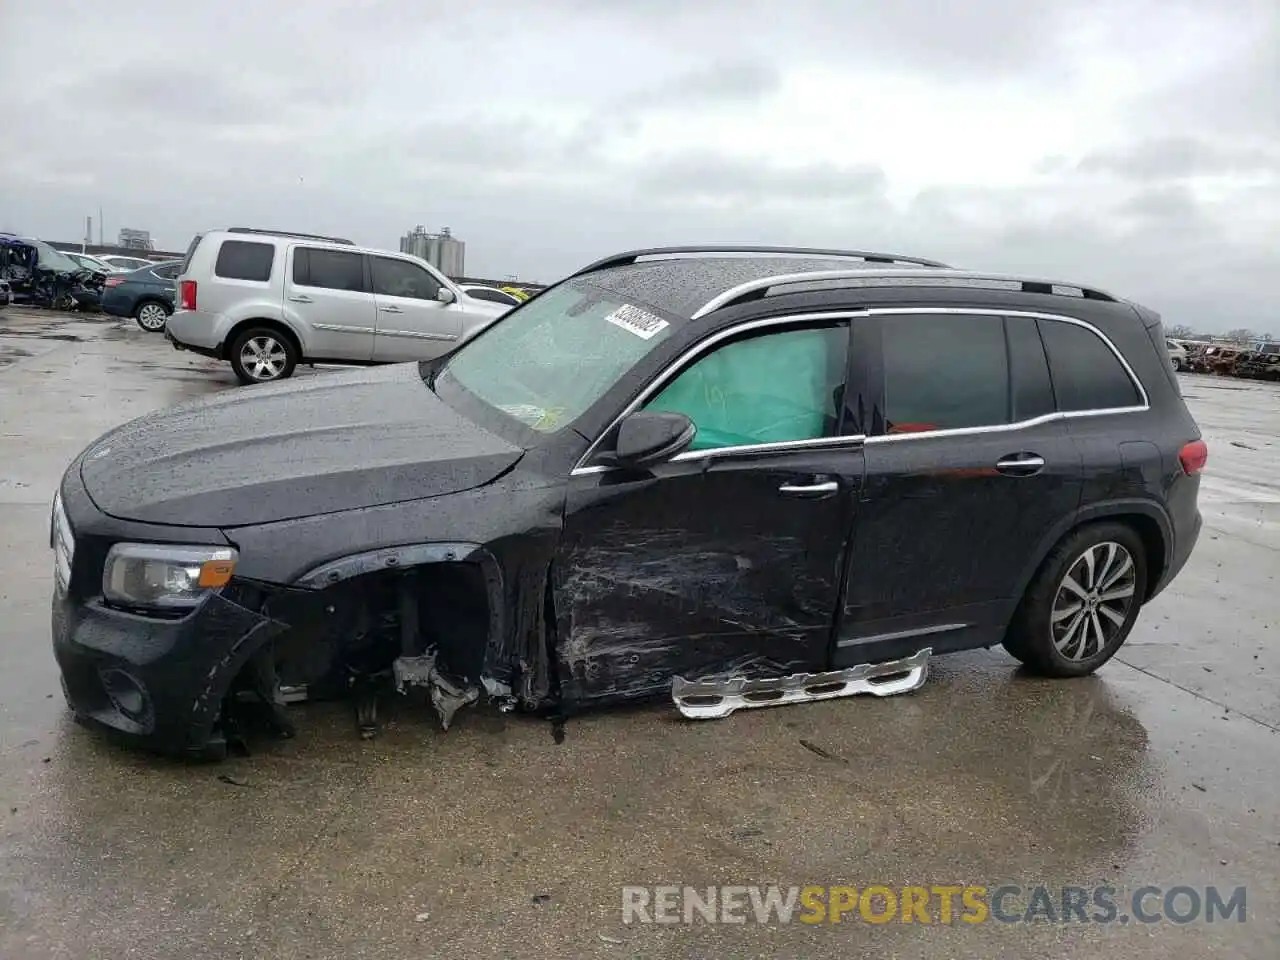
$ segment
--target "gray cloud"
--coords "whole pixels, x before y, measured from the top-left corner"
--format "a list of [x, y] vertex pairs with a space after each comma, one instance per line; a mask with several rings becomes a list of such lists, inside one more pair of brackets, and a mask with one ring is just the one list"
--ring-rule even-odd
[[1141, 181], [1191, 178], [1198, 176], [1262, 175], [1276, 176], [1280, 171], [1280, 146], [1260, 147], [1234, 141], [1210, 142], [1185, 135], [1175, 135], [1141, 141], [1120, 150], [1097, 152], [1086, 155], [1076, 165], [1077, 170], [1087, 173], [1105, 173]]
[[[450, 11], [410, 0], [237, 5], [235, 17], [212, 0], [143, 0], [107, 7], [49, 1], [5, 6], [6, 142], [22, 148], [0, 151], [0, 226], [57, 239], [76, 237], [101, 204], [109, 227], [148, 227], [162, 245], [181, 249], [200, 228], [237, 223], [288, 226], [390, 246], [412, 224], [449, 225], [467, 241], [470, 271], [548, 280], [613, 249], [655, 244], [726, 240], [879, 248], [988, 269], [1031, 272], [1096, 284], [1150, 304], [1171, 320], [1215, 327], [1268, 326], [1280, 215], [1280, 6], [1273, 0], [1226, 0], [1219, 6], [1169, 0], [885, 4], [867, 0], [768, 0], [616, 0], [540, 0], [535, 17], [517, 0], [478, 0]], [[1008, 114], [1008, 134], [998, 143], [975, 134], [995, 109]], [[1070, 135], [1039, 145], [1036, 120], [1058, 115]], [[48, 70], [48, 44], [13, 43], [12, 37], [55, 38], [59, 67]]]
[[670, 78], [651, 87], [621, 98], [618, 107], [638, 109], [676, 105], [686, 108], [710, 105], [749, 103], [760, 100], [781, 90], [782, 72], [774, 65], [766, 62], [745, 60], [719, 62]]
[[871, 165], [841, 168], [830, 164], [808, 164], [786, 167], [731, 158], [708, 151], [681, 154], [646, 163], [637, 181], [639, 190], [668, 198], [751, 203], [803, 203], [817, 201], [863, 200], [881, 195], [887, 183], [883, 170]]

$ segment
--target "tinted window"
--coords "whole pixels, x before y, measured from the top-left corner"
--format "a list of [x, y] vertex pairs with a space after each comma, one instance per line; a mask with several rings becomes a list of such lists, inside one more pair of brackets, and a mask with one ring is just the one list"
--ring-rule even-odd
[[374, 292], [380, 295], [404, 297], [428, 300], [435, 300], [441, 284], [424, 269], [411, 262], [381, 257], [372, 257]]
[[271, 244], [234, 240], [224, 240], [219, 250], [214, 269], [216, 277], [262, 282], [269, 281], [274, 255], [274, 248]]
[[1004, 424], [1009, 422], [1009, 397], [1010, 387], [1003, 321], [999, 316], [923, 314], [884, 318], [881, 325], [884, 363], [886, 432], [892, 434]]
[[294, 255], [293, 283], [300, 285], [357, 292], [365, 291], [363, 264], [363, 255], [355, 253], [311, 248], [297, 248]]
[[181, 268], [181, 272], [185, 272], [189, 265], [194, 254], [202, 239], [202, 235], [197, 234], [193, 239], [189, 245], [183, 260]]
[[1041, 321], [1039, 325], [1048, 355], [1059, 411], [1073, 411], [1129, 407], [1141, 404], [1141, 398], [1129, 376], [1112, 350], [1094, 333], [1086, 327], [1059, 321]]
[[469, 296], [473, 298], [508, 305], [513, 305], [517, 302], [515, 298], [498, 290], [482, 289], [471, 289], [466, 291]]
[[1014, 422], [1027, 420], [1054, 412], [1056, 408], [1046, 354], [1034, 319], [1010, 317], [1005, 319], [1010, 359], [1011, 389]]
[[175, 279], [178, 275], [181, 264], [177, 263], [172, 263], [159, 266], [153, 269], [153, 273], [158, 277], [165, 279]]
[[695, 450], [752, 444], [813, 439], [836, 434], [837, 399], [843, 386], [849, 329], [840, 327], [782, 331], [729, 343], [700, 358], [658, 393], [646, 409], [686, 413], [698, 429], [691, 448]]

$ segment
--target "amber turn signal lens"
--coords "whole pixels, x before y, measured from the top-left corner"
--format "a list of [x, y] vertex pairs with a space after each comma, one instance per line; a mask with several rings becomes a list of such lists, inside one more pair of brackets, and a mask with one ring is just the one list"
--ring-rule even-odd
[[230, 580], [235, 568], [235, 562], [231, 560], [211, 560], [202, 564], [198, 581], [198, 587], [212, 589], [224, 587]]

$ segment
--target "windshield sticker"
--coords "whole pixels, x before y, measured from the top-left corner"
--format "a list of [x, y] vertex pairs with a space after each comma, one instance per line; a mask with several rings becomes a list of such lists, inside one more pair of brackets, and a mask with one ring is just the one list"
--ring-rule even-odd
[[620, 327], [645, 340], [650, 339], [670, 325], [667, 321], [640, 308], [632, 305], [623, 305], [604, 317], [608, 322]]

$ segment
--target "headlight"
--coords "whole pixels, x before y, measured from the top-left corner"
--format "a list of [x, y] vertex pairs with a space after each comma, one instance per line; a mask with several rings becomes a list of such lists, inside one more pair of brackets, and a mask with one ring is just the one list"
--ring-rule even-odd
[[64, 589], [68, 586], [75, 549], [75, 540], [61, 500], [60, 491], [54, 498], [52, 510], [50, 540], [50, 545], [55, 553], [55, 575], [60, 585]]
[[106, 559], [103, 576], [103, 594], [108, 601], [122, 606], [178, 610], [194, 607], [209, 593], [227, 585], [234, 571], [237, 555], [235, 549], [121, 543], [111, 548]]

